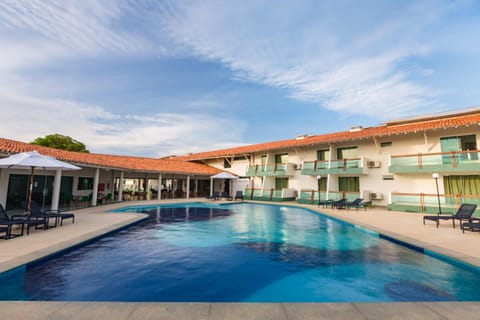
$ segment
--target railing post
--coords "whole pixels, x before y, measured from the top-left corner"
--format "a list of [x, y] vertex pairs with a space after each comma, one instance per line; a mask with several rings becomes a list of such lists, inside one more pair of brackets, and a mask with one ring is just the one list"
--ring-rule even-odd
[[454, 152], [451, 153], [452, 163], [452, 167], [455, 168], [457, 167], [457, 160], [456, 153]]
[[314, 162], [314, 170], [315, 174], [317, 170], [317, 165], [318, 161], [316, 159]]

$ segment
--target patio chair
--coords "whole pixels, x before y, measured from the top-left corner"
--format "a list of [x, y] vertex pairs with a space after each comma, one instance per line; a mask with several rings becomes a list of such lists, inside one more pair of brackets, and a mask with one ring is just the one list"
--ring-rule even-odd
[[40, 215], [44, 214], [48, 215], [53, 218], [55, 218], [55, 227], [60, 221], [60, 226], [64, 225], [63, 224], [63, 220], [68, 219], [72, 219], [72, 223], [76, 222], [75, 221], [75, 215], [72, 213], [61, 212], [60, 210], [52, 210], [42, 211], [38, 204], [33, 200], [31, 202], [30, 208], [31, 214], [36, 215]]
[[234, 198], [235, 202], [237, 200], [242, 200], [242, 201], [244, 200], [243, 191], [236, 191], [236, 193]]
[[477, 206], [476, 204], [461, 204], [456, 213], [455, 214], [449, 213], [437, 213], [437, 215], [427, 215], [423, 216], [423, 223], [425, 226], [425, 220], [430, 220], [436, 222], [437, 229], [440, 223], [440, 220], [452, 220], [453, 228], [455, 228], [455, 220], [459, 220], [462, 228], [462, 220], [470, 220]]
[[[44, 225], [44, 220], [40, 219], [25, 219], [24, 216], [19, 217], [15, 216], [9, 217], [2, 205], [0, 205], [0, 227], [5, 233], [4, 239], [9, 239], [15, 237], [24, 235], [24, 226], [27, 225], [27, 236], [29, 233], [30, 226]], [[16, 225], [21, 226], [21, 234], [12, 234], [12, 227]]]
[[363, 202], [363, 198], [358, 198], [350, 202], [348, 200], [346, 204], [347, 208], [347, 209], [354, 208], [357, 210], [359, 209], [357, 208], [365, 208], [365, 206], [361, 203]]

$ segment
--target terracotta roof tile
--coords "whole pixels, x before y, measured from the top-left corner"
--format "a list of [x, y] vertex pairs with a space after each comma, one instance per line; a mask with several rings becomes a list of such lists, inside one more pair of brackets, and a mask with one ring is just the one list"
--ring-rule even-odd
[[418, 132], [431, 131], [444, 128], [453, 128], [463, 126], [476, 125], [480, 124], [480, 109], [472, 111], [445, 116], [432, 116], [414, 119], [407, 121], [390, 122], [380, 126], [364, 128], [358, 131], [345, 131], [320, 135], [307, 136], [301, 139], [293, 139], [270, 142], [225, 149], [198, 153], [177, 157], [176, 160], [189, 161], [230, 156], [235, 156], [257, 152], [301, 147], [305, 147], [313, 145], [318, 145], [352, 141], [390, 136]]
[[199, 175], [213, 175], [222, 171], [206, 165], [183, 161], [148, 158], [123, 156], [89, 153], [84, 153], [60, 150], [47, 147], [39, 146], [4, 138], [0, 138], [0, 152], [11, 154], [35, 150], [42, 154], [52, 156], [58, 159], [80, 165], [83, 165], [114, 169], [134, 171], [164, 173], [196, 174]]

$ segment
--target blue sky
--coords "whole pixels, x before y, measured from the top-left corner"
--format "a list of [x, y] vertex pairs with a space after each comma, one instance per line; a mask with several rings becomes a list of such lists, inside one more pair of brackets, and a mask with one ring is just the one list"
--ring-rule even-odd
[[317, 134], [347, 130], [354, 125], [375, 126], [392, 119], [467, 108], [480, 105], [480, 58], [480, 1], [390, 1], [258, 1], [240, 1], [66, 0], [1, 0], [0, 5], [0, 136], [27, 142], [44, 135], [58, 133], [70, 136], [85, 143], [92, 152], [158, 157], [292, 138], [301, 134]]

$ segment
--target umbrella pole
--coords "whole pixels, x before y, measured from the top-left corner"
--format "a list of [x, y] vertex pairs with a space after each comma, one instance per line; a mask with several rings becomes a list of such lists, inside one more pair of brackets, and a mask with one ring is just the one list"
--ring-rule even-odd
[[31, 205], [33, 189], [34, 179], [34, 167], [32, 167], [31, 170], [30, 184], [29, 189], [29, 193], [27, 205], [27, 218], [31, 217], [30, 216], [31, 210]]

